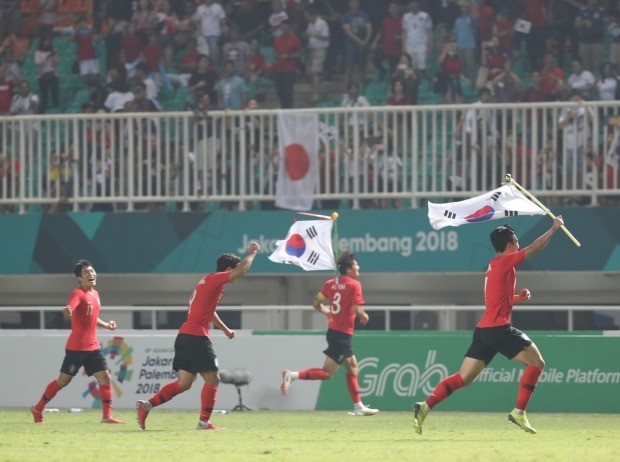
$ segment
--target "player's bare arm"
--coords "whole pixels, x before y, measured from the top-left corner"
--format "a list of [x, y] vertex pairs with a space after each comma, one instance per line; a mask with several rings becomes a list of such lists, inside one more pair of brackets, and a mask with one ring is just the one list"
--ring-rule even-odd
[[321, 293], [318, 293], [313, 301], [313, 308], [319, 312], [329, 317], [331, 313], [329, 308], [325, 304], [324, 306], [324, 301], [326, 301], [326, 297]]
[[248, 246], [248, 255], [231, 271], [230, 276], [230, 280], [233, 281], [245, 275], [249, 270], [251, 266], [256, 255], [260, 249], [260, 245], [255, 242], [251, 242]]
[[217, 313], [218, 312], [214, 312], [213, 315], [212, 319], [212, 323], [217, 327], [224, 332], [224, 333], [229, 339], [233, 339], [235, 335], [235, 331], [230, 329], [221, 319]]
[[366, 325], [367, 324], [369, 320], [369, 316], [368, 315], [364, 310], [362, 305], [354, 305], [354, 310], [359, 320], [362, 325]]
[[514, 294], [513, 297], [513, 303], [518, 303], [528, 301], [531, 299], [531, 295], [530, 290], [526, 288], [521, 290], [518, 294]]
[[98, 327], [102, 327], [112, 331], [116, 329], [116, 322], [113, 320], [106, 322], [98, 318], [97, 321], [97, 325]]
[[531, 244], [525, 248], [525, 259], [527, 259], [544, 249], [552, 236], [560, 227], [564, 225], [564, 222], [561, 215], [554, 217], [554, 223], [549, 230], [539, 237]]

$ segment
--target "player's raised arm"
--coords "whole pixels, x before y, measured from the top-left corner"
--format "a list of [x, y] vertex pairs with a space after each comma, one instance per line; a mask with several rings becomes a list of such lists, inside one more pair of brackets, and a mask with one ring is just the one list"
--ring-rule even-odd
[[255, 242], [250, 242], [248, 249], [248, 255], [231, 271], [230, 276], [230, 280], [233, 281], [245, 275], [249, 270], [251, 266], [256, 255], [260, 249], [260, 245]]
[[554, 223], [549, 230], [539, 237], [531, 244], [524, 249], [525, 253], [525, 259], [527, 259], [539, 252], [547, 245], [549, 241], [552, 236], [564, 223], [561, 215], [554, 217]]

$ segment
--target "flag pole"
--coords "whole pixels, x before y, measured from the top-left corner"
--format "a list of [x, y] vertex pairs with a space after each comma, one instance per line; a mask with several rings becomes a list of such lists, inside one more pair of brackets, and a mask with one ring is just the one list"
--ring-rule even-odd
[[[553, 219], [555, 219], [555, 215], [543, 204], [533, 195], [513, 179], [510, 174], [506, 174], [504, 179], [506, 183], [510, 183], [518, 189], [524, 194], [533, 202], [538, 206], [548, 215]], [[581, 247], [580, 243], [564, 225], [562, 225], [561, 228], [577, 247]]]

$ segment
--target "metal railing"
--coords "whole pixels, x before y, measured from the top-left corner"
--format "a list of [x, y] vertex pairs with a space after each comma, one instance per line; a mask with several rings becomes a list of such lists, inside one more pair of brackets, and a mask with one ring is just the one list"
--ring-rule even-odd
[[[483, 312], [485, 308], [481, 305], [369, 305], [364, 308], [370, 312], [383, 312], [385, 320], [385, 331], [391, 331], [390, 312], [433, 312], [439, 315], [439, 330], [456, 330], [455, 314], [461, 312]], [[234, 311], [259, 313], [268, 319], [267, 330], [288, 330], [296, 328], [289, 325], [282, 325], [283, 313], [288, 312], [301, 312], [316, 313], [317, 317], [324, 319], [323, 315], [318, 313], [309, 305], [224, 305], [218, 307], [218, 311]], [[547, 305], [515, 305], [514, 310], [520, 312], [535, 312], [554, 311], [567, 313], [567, 331], [574, 331], [574, 312], [592, 311], [601, 312], [608, 311], [612, 312], [620, 311], [620, 305], [571, 305], [567, 306]], [[106, 318], [114, 316], [109, 313], [120, 314], [149, 313], [151, 330], [158, 330], [158, 313], [167, 312], [187, 312], [187, 306], [106, 306], [101, 309], [106, 313]], [[0, 313], [39, 312], [40, 329], [46, 329], [45, 312], [60, 312], [63, 307], [53, 306], [5, 306], [0, 308]], [[241, 326], [245, 329], [251, 329], [251, 326]]]
[[[429, 106], [308, 109], [291, 111], [317, 113], [321, 151], [317, 154], [316, 207], [333, 208], [328, 201], [349, 200], [351, 208], [419, 206], [421, 200], [463, 199], [498, 187], [507, 172], [534, 194], [553, 202], [562, 197], [593, 205], [620, 194], [620, 146], [616, 116], [619, 112], [619, 103], [587, 102], [577, 103], [438, 105]], [[164, 113], [130, 113], [0, 117], [0, 205], [4, 211], [26, 212], [33, 205], [52, 211], [159, 209], [165, 203], [185, 212], [202, 203], [230, 203], [242, 211], [252, 206], [272, 207], [276, 192], [276, 179], [281, 163], [278, 145], [277, 115], [288, 111], [258, 110], [250, 111], [214, 111], [201, 115], [190, 112]]]

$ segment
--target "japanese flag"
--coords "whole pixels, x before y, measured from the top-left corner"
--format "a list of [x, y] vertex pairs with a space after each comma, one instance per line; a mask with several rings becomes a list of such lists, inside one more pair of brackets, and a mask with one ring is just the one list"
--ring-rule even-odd
[[276, 242], [276, 249], [269, 258], [272, 262], [296, 265], [307, 271], [320, 270], [333, 270], [336, 268], [333, 251], [331, 235], [333, 224], [333, 220], [307, 220], [295, 222], [291, 227], [285, 239]]
[[311, 209], [318, 180], [319, 123], [317, 113], [286, 113], [280, 112], [278, 116], [279, 166], [276, 188], [276, 206], [281, 208], [302, 211], [307, 211]]
[[487, 193], [463, 201], [435, 204], [428, 201], [428, 215], [431, 226], [436, 230], [449, 226], [459, 226], [465, 224], [491, 220], [520, 215], [545, 215], [544, 211], [528, 199], [512, 184], [508, 184]]

